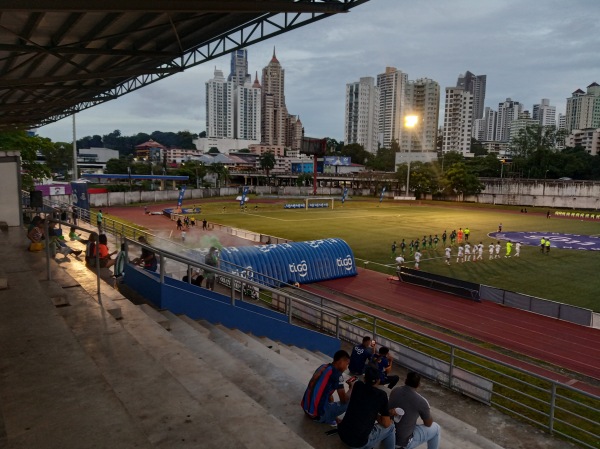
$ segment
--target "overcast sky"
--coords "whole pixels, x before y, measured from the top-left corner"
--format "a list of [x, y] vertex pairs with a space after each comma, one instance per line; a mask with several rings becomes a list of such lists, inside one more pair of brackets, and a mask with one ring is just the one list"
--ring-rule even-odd
[[[286, 101], [289, 113], [300, 115], [307, 136], [343, 139], [345, 85], [367, 75], [375, 77], [390, 65], [408, 74], [410, 80], [427, 77], [439, 82], [442, 93], [440, 123], [443, 119], [444, 87], [455, 86], [458, 75], [468, 70], [478, 75], [488, 75], [485, 105], [497, 109], [499, 103], [509, 97], [524, 104], [524, 108], [531, 111], [533, 104], [547, 97], [559, 112], [565, 113], [566, 98], [575, 90], [600, 81], [600, 0], [371, 0], [345, 14], [340, 14], [248, 47], [249, 70], [252, 75], [268, 64], [275, 46], [278, 59], [285, 71]], [[213, 76], [215, 66], [228, 75], [230, 54], [148, 86], [117, 99], [77, 114], [77, 137], [107, 134], [117, 129], [124, 135], [187, 130], [196, 133], [205, 132], [205, 82]], [[38, 129], [39, 135], [58, 141], [72, 141], [72, 118], [68, 118]]]

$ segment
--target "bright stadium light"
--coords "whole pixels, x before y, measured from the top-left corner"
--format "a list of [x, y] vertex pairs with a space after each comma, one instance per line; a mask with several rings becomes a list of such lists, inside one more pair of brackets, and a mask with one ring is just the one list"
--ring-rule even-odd
[[417, 125], [418, 121], [418, 116], [414, 115], [407, 115], [409, 116], [405, 116], [405, 127], [409, 128], [413, 128]]
[[[414, 128], [418, 123], [419, 117], [415, 115], [408, 115], [404, 117], [404, 124], [406, 128], [408, 128], [410, 133], [414, 132]], [[410, 175], [410, 152], [412, 144], [412, 133], [411, 135], [410, 142], [408, 146], [407, 163], [407, 171], [406, 194], [407, 199], [409, 195]]]

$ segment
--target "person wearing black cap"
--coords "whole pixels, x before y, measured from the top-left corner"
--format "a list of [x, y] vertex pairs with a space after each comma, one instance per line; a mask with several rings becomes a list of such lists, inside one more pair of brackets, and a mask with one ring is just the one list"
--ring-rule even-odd
[[399, 413], [395, 409], [389, 409], [387, 393], [377, 388], [380, 379], [378, 370], [372, 366], [368, 366], [365, 370], [364, 381], [355, 381], [347, 410], [342, 422], [338, 426], [338, 433], [342, 441], [351, 448], [369, 449], [378, 446], [383, 449], [395, 449], [395, 429], [391, 417]]

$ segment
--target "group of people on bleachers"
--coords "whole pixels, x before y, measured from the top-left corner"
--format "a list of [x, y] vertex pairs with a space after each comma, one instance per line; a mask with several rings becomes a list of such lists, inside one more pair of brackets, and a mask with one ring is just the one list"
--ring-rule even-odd
[[[355, 345], [350, 356], [345, 350], [340, 350], [335, 353], [332, 363], [321, 365], [314, 373], [310, 380], [301, 402], [304, 412], [313, 420], [336, 427], [340, 438], [348, 447], [358, 449], [370, 449], [378, 446], [384, 449], [412, 449], [426, 443], [428, 449], [438, 449], [440, 437], [440, 426], [432, 420], [429, 402], [417, 392], [421, 381], [421, 376], [412, 370], [408, 372], [403, 386], [395, 387], [400, 377], [390, 373], [393, 361], [388, 348], [383, 346], [376, 350], [376, 342], [366, 335], [361, 344]], [[389, 397], [386, 391], [377, 387], [387, 384], [391, 391]], [[335, 402], [333, 395], [336, 391], [340, 400]], [[346, 378], [346, 369], [352, 377]], [[416, 424], [420, 417], [422, 424]]]

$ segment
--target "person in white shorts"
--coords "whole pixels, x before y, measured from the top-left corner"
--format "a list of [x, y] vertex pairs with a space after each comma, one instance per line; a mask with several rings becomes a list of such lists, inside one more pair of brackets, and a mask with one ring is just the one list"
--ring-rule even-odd
[[489, 260], [491, 260], [493, 259], [494, 251], [494, 245], [495, 244], [491, 243], [488, 248], [489, 254]]
[[[482, 260], [483, 258], [484, 245], [481, 241], [477, 246], [477, 260]], [[474, 260], [475, 262], [475, 257]]]
[[520, 242], [516, 242], [515, 247], [515, 257], [520, 257], [521, 244]]
[[500, 256], [501, 246], [499, 241], [498, 241], [495, 246], [495, 258], [499, 258]]
[[449, 246], [445, 248], [445, 263], [448, 265], [450, 265], [451, 249]]
[[422, 256], [422, 254], [418, 251], [414, 254], [415, 264], [415, 269], [417, 270], [421, 269], [419, 267], [420, 259]]
[[457, 258], [456, 262], [459, 263], [463, 263], [464, 259], [464, 248], [461, 244], [458, 248]]
[[396, 256], [395, 262], [396, 260], [397, 266], [399, 268], [404, 264], [405, 260], [403, 256], [401, 255], [397, 257]]
[[466, 243], [464, 247], [465, 261], [470, 261], [471, 259], [471, 247], [469, 243]]

